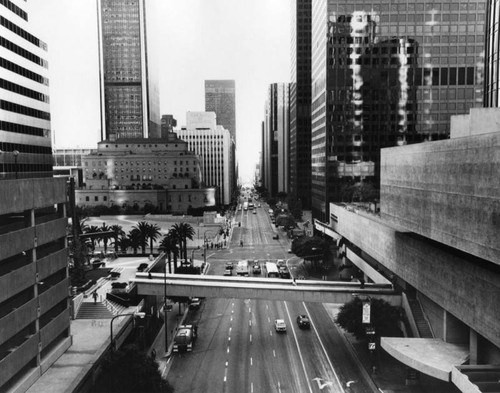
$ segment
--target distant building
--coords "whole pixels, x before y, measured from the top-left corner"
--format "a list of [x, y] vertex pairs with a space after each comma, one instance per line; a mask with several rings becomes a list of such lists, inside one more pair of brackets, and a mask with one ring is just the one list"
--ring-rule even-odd
[[3, 1], [0, 7], [1, 66], [0, 101], [0, 391], [26, 391], [62, 354], [71, 345], [68, 291], [70, 284], [68, 274], [68, 254], [66, 236], [66, 180], [53, 178], [50, 121], [47, 52], [46, 44], [30, 32], [26, 2], [19, 0]]
[[188, 112], [186, 115], [186, 126], [177, 131], [178, 136], [188, 144], [190, 150], [196, 152], [200, 157], [203, 183], [207, 186], [217, 188], [217, 203], [220, 205], [229, 205], [235, 188], [235, 154], [234, 142], [228, 130], [220, 125], [216, 125], [216, 117], [214, 112]]
[[485, 69], [484, 73], [485, 91], [484, 90], [485, 96], [484, 107], [500, 107], [500, 28], [500, 0], [488, 0], [488, 5], [486, 19], [486, 34], [485, 57]]
[[82, 157], [84, 180], [84, 186], [76, 190], [76, 202], [78, 206], [96, 206], [103, 205], [109, 207], [115, 205], [120, 207], [135, 206], [142, 209], [146, 204], [157, 207], [161, 212], [174, 213], [187, 213], [189, 208], [197, 208], [215, 205], [215, 188], [200, 188], [200, 164], [199, 157], [193, 152], [188, 149], [188, 143], [178, 139], [174, 132], [166, 139], [143, 138], [129, 139], [121, 139], [114, 141], [103, 141], [98, 144], [98, 148], [90, 154]]
[[275, 196], [280, 192], [289, 193], [289, 85], [284, 83], [275, 83], [269, 85], [265, 110], [265, 120], [263, 124], [263, 133], [262, 160], [263, 166], [261, 176], [263, 180], [263, 185], [268, 191], [271, 196]]
[[304, 209], [310, 209], [311, 203], [311, 22], [311, 0], [292, 0], [291, 25], [291, 72], [290, 95], [290, 130], [289, 193], [299, 201]]
[[160, 138], [159, 90], [158, 85], [157, 64], [153, 45], [148, 45], [147, 37], [155, 34], [154, 25], [156, 14], [153, 3], [142, 0], [131, 1], [125, 0], [97, 0], [98, 10], [101, 111], [102, 140], [114, 140], [124, 138]]
[[167, 114], [166, 115], [162, 115], [161, 120], [161, 138], [168, 138], [168, 134], [174, 132], [174, 127], [177, 127], [177, 120], [172, 116], [174, 115]]
[[220, 125], [229, 131], [232, 138], [236, 144], [236, 111], [235, 88], [235, 80], [205, 80], [205, 112], [215, 112], [217, 120], [217, 125]]

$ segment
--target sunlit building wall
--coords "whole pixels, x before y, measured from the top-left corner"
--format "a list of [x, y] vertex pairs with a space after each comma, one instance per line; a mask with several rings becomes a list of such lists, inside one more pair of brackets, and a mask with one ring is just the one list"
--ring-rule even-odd
[[97, 0], [98, 14], [100, 76], [101, 110], [101, 126], [102, 140], [107, 140], [123, 138], [160, 138], [160, 123], [157, 63], [154, 49], [154, 45], [148, 45], [148, 41], [155, 37], [155, 11], [153, 2], [147, 2], [143, 0]]
[[32, 33], [28, 18], [28, 3], [20, 0], [2, 1], [0, 8], [0, 168], [0, 391], [26, 391], [60, 356], [71, 345], [68, 291], [70, 284], [68, 276], [66, 236], [66, 179], [53, 179], [50, 127], [49, 90], [47, 54], [47, 45]]
[[500, 107], [500, 0], [489, 0], [487, 18], [485, 62], [485, 107]]
[[[347, 2], [328, 0], [313, 0], [312, 37], [312, 201], [314, 217], [324, 220], [328, 218], [328, 203], [342, 200], [349, 187], [367, 183], [377, 189], [379, 185], [378, 164], [380, 147], [448, 138], [450, 115], [468, 113], [470, 108], [483, 106], [483, 89], [486, 1], [470, 2], [443, 1], [419, 2], [395, 1], [391, 3], [362, 0]], [[379, 86], [374, 93], [368, 86]]]

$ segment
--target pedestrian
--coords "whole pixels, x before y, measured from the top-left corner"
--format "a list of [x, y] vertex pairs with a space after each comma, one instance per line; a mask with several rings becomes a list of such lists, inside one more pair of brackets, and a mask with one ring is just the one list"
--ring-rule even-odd
[[92, 295], [94, 300], [94, 304], [98, 303], [97, 302], [98, 295], [96, 290], [95, 290]]
[[156, 357], [156, 350], [153, 348], [151, 352], [151, 356], [154, 361]]

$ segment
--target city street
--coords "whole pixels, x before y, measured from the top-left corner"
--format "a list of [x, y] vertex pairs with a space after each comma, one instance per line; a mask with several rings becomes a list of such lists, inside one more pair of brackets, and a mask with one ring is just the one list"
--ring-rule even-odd
[[[225, 299], [206, 299], [199, 310], [190, 312], [186, 321], [198, 324], [198, 339], [192, 353], [173, 354], [167, 378], [178, 393], [197, 392], [372, 392], [371, 387], [361, 378], [362, 374], [346, 349], [336, 328], [322, 304], [310, 304], [276, 301]], [[223, 275], [226, 261], [232, 261], [235, 265], [240, 259], [258, 260], [262, 268], [261, 276], [265, 276], [264, 262], [268, 260], [285, 259], [292, 273], [301, 261], [288, 252], [291, 243], [283, 231], [277, 229], [271, 223], [266, 207], [262, 205], [254, 215], [252, 211], [238, 211], [235, 220], [241, 222], [241, 227], [234, 226], [230, 248], [221, 250], [208, 250], [207, 261], [210, 265], [208, 275]], [[295, 318], [300, 314], [308, 314], [312, 323], [311, 329], [299, 329]], [[287, 326], [287, 333], [276, 333], [274, 326], [274, 319], [284, 319]], [[272, 238], [275, 233], [279, 234], [278, 241]], [[250, 276], [253, 275], [250, 262]]]

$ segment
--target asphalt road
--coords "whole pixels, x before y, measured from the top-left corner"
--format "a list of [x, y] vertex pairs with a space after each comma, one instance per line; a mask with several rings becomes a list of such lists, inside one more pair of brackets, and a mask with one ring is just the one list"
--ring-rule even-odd
[[[358, 368], [342, 341], [338, 331], [322, 304], [307, 304], [295, 302], [229, 299], [205, 299], [200, 309], [189, 313], [187, 322], [197, 323], [199, 336], [192, 353], [173, 354], [167, 378], [177, 393], [197, 392], [277, 392], [294, 392], [298, 393], [315, 392], [372, 392], [370, 386], [364, 381]], [[236, 262], [242, 259], [259, 260], [262, 266], [267, 259], [286, 259], [292, 275], [300, 260], [287, 252], [290, 246], [283, 231], [279, 231], [271, 224], [266, 205], [261, 206], [254, 215], [251, 211], [239, 211], [235, 219], [242, 223], [234, 228], [230, 249], [208, 251], [207, 255], [210, 266], [208, 274], [223, 275], [226, 260]], [[312, 322], [311, 329], [299, 330], [295, 320], [298, 314], [308, 314]], [[287, 333], [277, 333], [274, 328], [274, 319], [285, 319], [287, 326]], [[271, 239], [276, 232], [280, 235], [278, 240]]]

